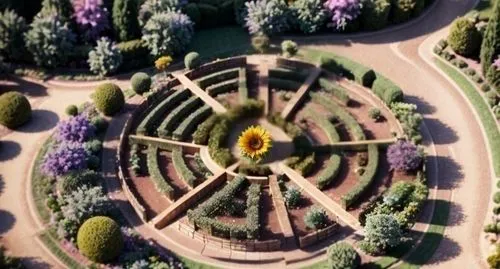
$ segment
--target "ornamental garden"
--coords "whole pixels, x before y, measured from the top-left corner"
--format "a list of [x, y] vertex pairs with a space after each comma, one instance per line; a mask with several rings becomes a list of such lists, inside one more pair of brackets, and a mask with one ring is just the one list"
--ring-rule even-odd
[[[428, 165], [425, 141], [421, 126], [424, 119], [416, 105], [407, 101], [404, 90], [387, 77], [342, 55], [299, 45], [291, 39], [281, 40], [278, 35], [363, 34], [410, 21], [434, 5], [430, 0], [295, 0], [221, 0], [217, 1], [145, 0], [74, 0], [10, 1], [0, 2], [0, 73], [6, 76], [21, 76], [64, 83], [86, 80], [92, 83], [91, 101], [67, 105], [65, 113], [37, 152], [30, 170], [29, 199], [33, 202], [36, 218], [43, 226], [37, 237], [48, 251], [68, 268], [234, 268], [241, 266], [324, 268], [390, 268], [424, 241], [435, 251], [440, 241], [428, 244], [420, 232], [425, 208], [429, 209]], [[500, 174], [498, 149], [499, 85], [500, 4], [496, 4], [489, 15], [469, 14], [454, 21], [448, 37], [434, 46], [436, 64], [463, 75], [481, 101], [490, 105], [483, 107], [486, 137], [497, 144], [491, 145], [494, 171]], [[14, 91], [0, 94], [0, 124], [12, 133], [33, 121], [31, 98]], [[491, 268], [500, 268], [500, 248], [497, 242], [499, 206], [494, 206], [492, 221], [483, 229], [494, 249], [486, 259]], [[237, 28], [244, 28], [249, 34], [241, 48], [226, 43]], [[0, 246], [0, 267], [24, 268]], [[199, 33], [219, 30], [230, 37], [208, 35], [197, 39]], [[222, 38], [216, 49], [204, 49], [217, 38]], [[116, 82], [126, 76], [127, 88]], [[493, 202], [500, 203], [500, 193], [494, 193]]]

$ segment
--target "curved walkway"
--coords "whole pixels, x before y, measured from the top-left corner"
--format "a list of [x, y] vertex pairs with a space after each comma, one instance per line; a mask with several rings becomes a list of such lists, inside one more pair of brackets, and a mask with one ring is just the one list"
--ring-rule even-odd
[[[367, 34], [356, 37], [326, 36], [310, 38], [293, 38], [303, 44], [344, 55], [375, 69], [400, 85], [407, 95], [407, 100], [418, 105], [420, 111], [424, 116], [429, 133], [424, 135], [426, 140], [435, 142], [436, 156], [430, 158], [430, 169], [437, 169], [439, 182], [438, 188], [443, 197], [453, 201], [446, 236], [428, 267], [453, 268], [486, 268], [479, 247], [483, 220], [486, 214], [490, 197], [490, 182], [483, 183], [491, 178], [491, 170], [483, 164], [488, 158], [485, 141], [478, 124], [466, 102], [449, 81], [429, 66], [425, 59], [430, 57], [431, 42], [425, 40], [438, 39], [446, 34], [445, 27], [456, 17], [466, 12], [475, 4], [475, 0], [439, 0], [434, 9], [414, 23], [381, 33]], [[38, 231], [38, 226], [29, 212], [27, 176], [34, 155], [69, 103], [79, 103], [88, 98], [90, 84], [71, 91], [72, 84], [45, 86], [46, 94], [29, 98], [40, 110], [34, 114], [36, 119], [22, 130], [6, 134], [1, 138], [3, 143], [0, 155], [0, 172], [2, 176], [0, 183], [0, 233], [6, 246], [14, 255], [25, 256], [32, 268], [57, 267], [57, 263], [35, 242], [35, 235]], [[30, 90], [40, 86], [37, 84], [31, 83]]]

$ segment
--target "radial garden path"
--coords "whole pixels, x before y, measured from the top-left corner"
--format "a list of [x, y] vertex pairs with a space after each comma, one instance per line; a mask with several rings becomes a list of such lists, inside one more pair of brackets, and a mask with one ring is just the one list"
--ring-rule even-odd
[[[373, 68], [393, 80], [404, 89], [408, 100], [419, 105], [419, 111], [425, 115], [425, 124], [428, 130], [424, 132], [425, 140], [435, 142], [436, 157], [430, 157], [429, 166], [431, 175], [430, 183], [439, 178], [437, 199], [453, 200], [446, 236], [428, 267], [451, 268], [485, 268], [479, 245], [482, 227], [490, 197], [491, 172], [486, 164], [488, 159], [486, 145], [477, 122], [466, 102], [453, 86], [427, 63], [433, 44], [430, 40], [436, 40], [443, 36], [447, 31], [439, 31], [451, 22], [455, 17], [464, 13], [474, 5], [474, 0], [439, 0], [434, 9], [416, 21], [393, 30], [356, 37], [327, 36], [320, 38], [294, 38], [304, 44], [341, 54]], [[88, 98], [92, 86], [82, 87], [78, 90], [72, 90], [70, 83], [65, 90], [49, 87], [45, 96], [31, 98], [43, 112], [35, 115], [37, 120], [32, 122], [22, 130], [2, 135], [2, 142], [11, 140], [9, 150], [1, 152], [0, 169], [4, 186], [0, 195], [0, 209], [6, 217], [1, 218], [0, 224], [3, 241], [13, 254], [26, 257], [34, 269], [59, 265], [35, 242], [35, 236], [39, 229], [36, 222], [31, 214], [27, 203], [28, 173], [32, 159], [44, 139], [48, 137], [50, 129], [54, 127], [58, 117], [62, 117], [64, 108], [71, 103], [79, 103]]]

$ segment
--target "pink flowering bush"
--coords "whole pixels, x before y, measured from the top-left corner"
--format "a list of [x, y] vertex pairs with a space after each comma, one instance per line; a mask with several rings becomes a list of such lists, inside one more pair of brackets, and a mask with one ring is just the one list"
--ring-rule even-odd
[[492, 65], [493, 65], [493, 66], [496, 70], [500, 71], [500, 55], [498, 55], [496, 60], [494, 61]]
[[361, 12], [362, 6], [362, 0], [327, 0], [324, 5], [329, 12], [330, 13], [332, 22], [328, 25], [335, 28], [338, 30], [343, 30], [347, 24], [357, 18]]
[[94, 41], [98, 39], [103, 31], [109, 28], [108, 13], [107, 9], [103, 7], [101, 1], [97, 0], [79, 0], [73, 2], [75, 12], [74, 14], [76, 22], [85, 33], [85, 39]]
[[421, 165], [423, 158], [422, 153], [417, 147], [417, 146], [407, 141], [398, 141], [398, 142], [388, 147], [387, 154], [387, 159], [392, 169], [400, 171], [412, 171], [416, 169]]
[[71, 171], [83, 169], [87, 167], [87, 162], [88, 154], [83, 145], [83, 144], [76, 142], [66, 142], [61, 144], [47, 153], [44, 158], [41, 167], [42, 171], [45, 175], [54, 176], [60, 176], [66, 174]]
[[55, 135], [56, 141], [61, 142], [77, 142], [82, 143], [88, 140], [94, 136], [95, 132], [95, 127], [91, 123], [86, 116], [82, 115], [78, 115], [70, 118], [66, 121], [62, 121], [57, 125], [57, 129]]

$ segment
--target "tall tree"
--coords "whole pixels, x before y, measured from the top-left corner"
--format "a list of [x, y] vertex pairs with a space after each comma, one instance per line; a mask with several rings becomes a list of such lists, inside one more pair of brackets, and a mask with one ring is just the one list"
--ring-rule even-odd
[[113, 8], [113, 24], [117, 39], [121, 41], [126, 41], [138, 38], [140, 36], [140, 32], [138, 20], [138, 15], [139, 5], [138, 0], [115, 0]]
[[480, 58], [481, 62], [483, 75], [487, 76], [488, 72], [491, 68], [493, 62], [500, 51], [500, 6], [499, 1], [495, 1], [494, 9], [492, 15], [489, 20], [484, 36], [481, 48]]

